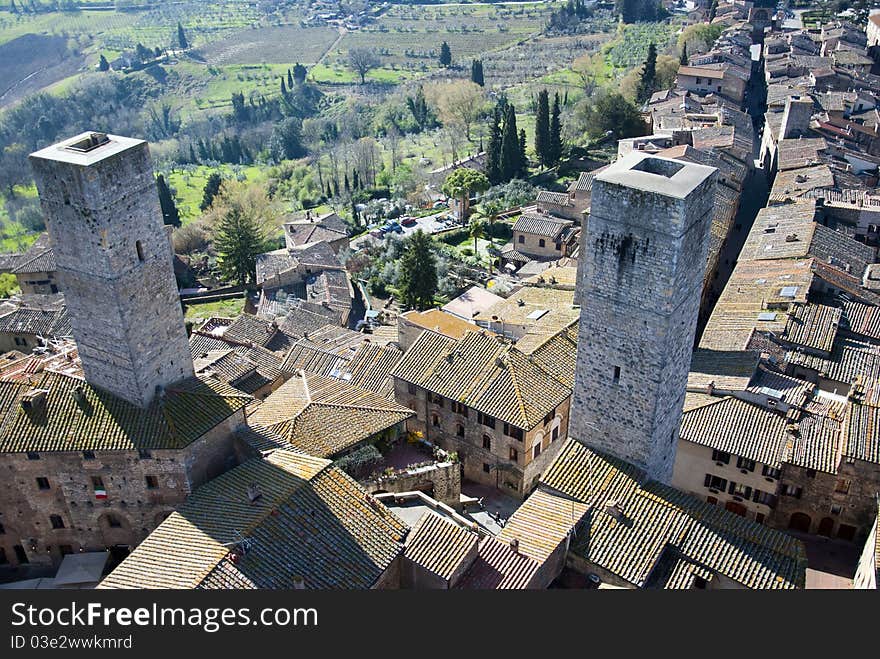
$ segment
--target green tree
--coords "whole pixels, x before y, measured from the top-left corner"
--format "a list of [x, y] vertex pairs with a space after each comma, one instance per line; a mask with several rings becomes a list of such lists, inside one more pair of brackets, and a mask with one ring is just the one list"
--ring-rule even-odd
[[708, 22], [711, 23], [716, 16], [717, 11], [718, 7], [718, 0], [712, 0], [709, 11], [708, 18]]
[[560, 98], [558, 92], [554, 95], [554, 101], [552, 109], [549, 131], [548, 148], [548, 163], [553, 166], [559, 163], [563, 153], [561, 112], [560, 103]]
[[158, 174], [157, 179], [158, 196], [163, 217], [164, 224], [176, 227], [181, 227], [181, 222], [180, 215], [175, 203], [173, 195], [162, 174]]
[[508, 102], [505, 107], [505, 113], [501, 144], [500, 161], [501, 180], [506, 182], [520, 175], [524, 169], [516, 122], [515, 106]]
[[489, 139], [486, 151], [486, 175], [491, 184], [495, 185], [503, 181], [503, 177], [501, 169], [501, 147], [502, 143], [501, 110], [497, 105], [491, 115], [489, 125]]
[[484, 86], [483, 64], [482, 60], [473, 59], [472, 63], [471, 74], [471, 80], [476, 84], [482, 87]]
[[212, 229], [213, 245], [218, 255], [217, 264], [224, 279], [245, 286], [256, 282], [256, 258], [266, 250], [268, 230], [277, 224], [277, 214], [264, 188], [235, 181], [226, 181], [222, 186], [206, 218]]
[[646, 60], [643, 67], [637, 92], [637, 102], [644, 103], [649, 100], [655, 89], [656, 81], [657, 49], [655, 45], [652, 41], [649, 45]]
[[400, 272], [398, 288], [400, 295], [400, 303], [404, 308], [422, 310], [433, 307], [438, 285], [436, 262], [430, 237], [419, 229], [407, 239], [403, 255], [400, 261]]
[[545, 167], [549, 166], [550, 162], [550, 153], [549, 149], [550, 133], [550, 120], [549, 95], [547, 89], [542, 89], [538, 95], [538, 100], [536, 112], [535, 135], [534, 147], [536, 155], [540, 164]]
[[470, 223], [469, 234], [474, 242], [474, 253], [479, 259], [478, 241], [484, 237], [486, 232], [485, 224], [482, 221], [476, 220]]
[[275, 125], [268, 144], [268, 150], [272, 157], [276, 161], [299, 158], [305, 155], [306, 151], [302, 144], [302, 123], [297, 117], [288, 117]]
[[687, 44], [686, 42], [682, 44], [679, 61], [681, 66], [688, 66], [688, 57]]
[[300, 85], [304, 83], [306, 79], [308, 73], [307, 68], [299, 63], [297, 63], [293, 68], [293, 79], [295, 83]]
[[287, 88], [285, 80], [283, 76], [281, 78], [281, 94], [282, 98], [286, 98], [287, 96]]
[[217, 172], [212, 172], [207, 179], [203, 192], [203, 198], [200, 204], [200, 210], [204, 212], [211, 207], [214, 199], [219, 192], [222, 184], [222, 176]]
[[177, 30], [178, 42], [180, 49], [185, 50], [189, 47], [187, 38], [186, 38], [184, 30], [181, 23], [178, 22]]
[[441, 46], [439, 60], [440, 65], [444, 67], [448, 67], [451, 65], [452, 61], [451, 49], [446, 41], [444, 41]]
[[103, 54], [100, 55], [98, 70], [104, 72], [109, 71], [110, 67], [109, 63]]
[[610, 131], [616, 140], [645, 134], [646, 125], [636, 107], [617, 92], [606, 92], [598, 97], [594, 103], [582, 106], [581, 112], [580, 123], [585, 131], [593, 138], [600, 137]]
[[466, 224], [469, 210], [469, 202], [471, 194], [489, 189], [489, 182], [484, 173], [465, 167], [461, 167], [448, 174], [442, 186], [442, 190], [447, 196], [459, 199], [462, 226]]

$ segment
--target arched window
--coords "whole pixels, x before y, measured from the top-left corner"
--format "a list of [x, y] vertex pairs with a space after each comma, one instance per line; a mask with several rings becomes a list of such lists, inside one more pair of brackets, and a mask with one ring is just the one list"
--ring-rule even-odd
[[456, 435], [459, 437], [464, 437], [465, 431], [464, 427], [460, 424], [456, 424]]
[[491, 438], [488, 434], [484, 434], [482, 440], [483, 448], [487, 450], [491, 450]]
[[438, 415], [436, 414], [432, 414], [431, 416], [432, 426], [437, 427], [441, 426], [440, 425], [440, 420]]

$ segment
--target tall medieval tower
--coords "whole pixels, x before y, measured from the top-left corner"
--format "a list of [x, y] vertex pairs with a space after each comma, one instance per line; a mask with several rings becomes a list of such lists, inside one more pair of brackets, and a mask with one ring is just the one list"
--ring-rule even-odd
[[634, 152], [615, 163], [594, 179], [590, 213], [585, 221], [581, 238], [578, 296], [581, 306], [576, 374], [569, 433], [584, 444], [616, 456], [646, 470], [650, 477], [668, 484], [671, 478], [705, 270], [716, 177], [716, 169]]
[[98, 133], [86, 133], [30, 154], [31, 161], [79, 353], [88, 382], [142, 407], [147, 406], [161, 387], [193, 375], [193, 365], [173, 271], [171, 249], [163, 224], [149, 150], [146, 141]]

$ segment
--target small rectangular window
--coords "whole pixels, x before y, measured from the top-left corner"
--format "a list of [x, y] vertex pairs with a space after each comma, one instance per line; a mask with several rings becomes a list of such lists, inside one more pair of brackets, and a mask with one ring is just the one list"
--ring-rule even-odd
[[511, 461], [517, 461], [518, 459], [518, 450], [512, 447], [510, 447], [509, 452], [509, 457]]
[[614, 366], [613, 373], [613, 383], [615, 383], [619, 382], [620, 378], [621, 370], [619, 366]]
[[483, 435], [482, 444], [483, 448], [487, 450], [491, 450], [491, 437], [487, 435]]
[[50, 522], [52, 529], [63, 529], [65, 526], [62, 517], [58, 515], [50, 515]]
[[145, 478], [147, 489], [154, 489], [158, 487], [158, 480], [156, 476], [151, 475], [147, 475]]
[[142, 459], [152, 459], [152, 454], [150, 450], [141, 449], [137, 452], [139, 453], [139, 458]]
[[94, 489], [103, 489], [104, 487], [103, 481], [101, 477], [97, 476], [93, 476], [91, 479], [92, 485]]
[[737, 461], [737, 468], [742, 469], [749, 471], [754, 471], [756, 465], [755, 461], [743, 457], [739, 457]]
[[45, 477], [37, 477], [36, 480], [39, 490], [46, 490], [50, 489], [50, 485], [49, 480]]
[[27, 452], [27, 459], [30, 460], [38, 460], [41, 458], [40, 457], [39, 453], [35, 452]]
[[713, 450], [712, 459], [713, 461], [718, 462], [725, 464], [729, 464], [731, 457], [729, 453], [715, 449]]
[[86, 460], [94, 460], [95, 458], [95, 453], [92, 451], [83, 451], [83, 459]]
[[135, 243], [138, 260], [141, 262], [144, 262], [145, 258], [142, 242], [139, 240]]
[[407, 388], [409, 395], [416, 395], [416, 393], [417, 389], [415, 385], [411, 383], [408, 383]]
[[835, 488], [834, 492], [841, 494], [846, 494], [850, 491], [851, 481], [848, 479], [838, 479]]
[[490, 473], [490, 465], [487, 463], [483, 463], [482, 468], [485, 473]]
[[533, 452], [533, 459], [536, 459], [540, 456], [542, 449], [541, 443], [537, 443], [534, 447]]

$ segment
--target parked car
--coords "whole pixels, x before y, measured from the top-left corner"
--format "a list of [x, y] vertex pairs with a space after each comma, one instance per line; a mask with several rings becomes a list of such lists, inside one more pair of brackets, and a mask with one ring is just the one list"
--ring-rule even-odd
[[384, 232], [380, 229], [374, 229], [369, 232], [369, 235], [375, 238], [380, 239], [384, 236]]
[[414, 226], [417, 224], [417, 219], [413, 217], [406, 217], [408, 218], [403, 218], [401, 221], [401, 225], [405, 227], [409, 227]]
[[431, 208], [438, 209], [446, 207], [447, 207], [447, 203], [442, 201], [435, 201]]

